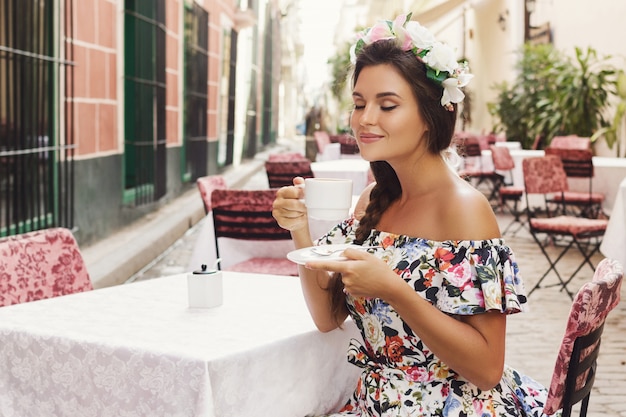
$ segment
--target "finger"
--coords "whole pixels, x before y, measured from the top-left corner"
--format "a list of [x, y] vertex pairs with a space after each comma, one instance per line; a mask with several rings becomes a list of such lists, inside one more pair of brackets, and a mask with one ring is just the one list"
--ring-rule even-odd
[[368, 259], [373, 256], [373, 255], [362, 249], [347, 248], [343, 251], [342, 255], [347, 258], [351, 260], [364, 260]]
[[277, 199], [297, 199], [301, 198], [301, 195], [303, 195], [303, 191], [300, 187], [292, 186], [284, 186], [286, 187], [281, 187], [277, 192]]
[[293, 182], [294, 185], [296, 186], [304, 184], [305, 181], [303, 177], [297, 176], [298, 177], [294, 177]]
[[344, 272], [345, 268], [344, 261], [310, 261], [305, 264], [306, 269], [321, 270], [340, 273]]
[[298, 198], [278, 198], [274, 200], [272, 205], [273, 209], [283, 209], [288, 210], [305, 212], [306, 210], [304, 203]]

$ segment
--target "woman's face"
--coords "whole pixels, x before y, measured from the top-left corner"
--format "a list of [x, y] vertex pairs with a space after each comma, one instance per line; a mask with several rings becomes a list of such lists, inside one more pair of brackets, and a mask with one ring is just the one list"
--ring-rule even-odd
[[385, 160], [389, 162], [397, 158], [409, 157], [417, 152], [422, 153], [426, 146], [425, 140], [422, 140], [427, 129], [418, 110], [418, 105], [410, 86], [393, 66], [386, 64], [364, 67], [356, 82], [352, 95], [354, 106], [350, 121], [351, 127], [358, 142], [361, 156], [368, 161]]

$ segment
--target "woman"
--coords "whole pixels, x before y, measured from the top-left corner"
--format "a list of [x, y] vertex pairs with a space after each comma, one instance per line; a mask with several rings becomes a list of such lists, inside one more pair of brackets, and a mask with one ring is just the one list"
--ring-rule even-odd
[[[336, 329], [350, 315], [362, 333], [364, 344], [352, 340], [347, 360], [364, 369], [351, 399], [335, 416], [467, 416], [540, 415], [547, 394], [545, 388], [504, 365], [506, 314], [523, 311], [527, 300], [512, 251], [501, 238], [496, 218], [486, 198], [452, 170], [446, 159], [455, 127], [456, 105], [464, 97], [459, 89], [471, 78], [465, 67], [458, 65], [450, 48], [437, 42], [427, 30], [403, 14], [392, 22], [384, 21], [365, 31], [351, 52], [354, 60], [352, 128], [363, 158], [370, 161], [376, 182], [361, 198], [367, 205], [364, 213], [341, 223], [318, 240], [317, 244], [353, 243], [381, 248], [372, 251], [345, 249], [346, 261], [311, 261], [299, 269], [303, 292], [315, 324], [322, 332]], [[308, 228], [306, 210], [300, 200], [304, 190], [296, 186], [279, 189], [272, 213], [282, 227], [290, 231], [297, 249], [313, 245]]]

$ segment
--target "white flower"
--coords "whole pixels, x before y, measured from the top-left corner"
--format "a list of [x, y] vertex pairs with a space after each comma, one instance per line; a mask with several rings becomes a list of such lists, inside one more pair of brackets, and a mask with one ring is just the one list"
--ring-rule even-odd
[[362, 322], [363, 328], [369, 342], [374, 346], [384, 344], [384, 333], [381, 327], [380, 321], [370, 315], [363, 315]]
[[456, 55], [453, 49], [447, 45], [440, 42], [435, 42], [430, 51], [424, 56], [423, 60], [428, 66], [437, 71], [445, 71], [451, 73], [458, 67], [458, 63], [456, 59]]
[[350, 62], [353, 64], [357, 63], [356, 62], [356, 43], [355, 43], [353, 44], [352, 44], [349, 51], [350, 55]]
[[457, 103], [462, 102], [465, 96], [464, 94], [459, 88], [466, 85], [473, 76], [470, 74], [463, 74], [457, 78], [448, 78], [442, 82], [444, 90], [441, 100], [442, 107], [450, 103]]
[[466, 73], [462, 73], [457, 76], [458, 83], [458, 87], [461, 88], [466, 86], [474, 76], [473, 74]]
[[415, 47], [419, 50], [428, 49], [432, 48], [435, 43], [435, 38], [433, 34], [427, 29], [415, 21], [409, 21], [406, 25], [405, 29], [411, 38]]

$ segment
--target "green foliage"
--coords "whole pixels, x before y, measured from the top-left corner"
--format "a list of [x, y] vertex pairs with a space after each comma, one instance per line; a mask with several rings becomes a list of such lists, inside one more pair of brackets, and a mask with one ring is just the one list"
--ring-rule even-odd
[[610, 126], [601, 128], [594, 133], [591, 138], [592, 142], [596, 141], [601, 137], [603, 137], [609, 148], [613, 150], [613, 146], [617, 144], [616, 151], [616, 156], [621, 156], [620, 142], [619, 139], [622, 132], [622, 128], [626, 120], [626, 75], [624, 71], [620, 71], [617, 80], [617, 95], [620, 99], [616, 106], [616, 108], [612, 123]]
[[345, 43], [340, 47], [339, 47], [336, 54], [332, 57], [328, 59], [328, 63], [331, 67], [332, 75], [332, 81], [331, 90], [333, 95], [340, 103], [346, 99], [346, 86], [348, 79], [351, 66], [349, 50], [351, 45], [349, 43]]
[[530, 148], [537, 134], [544, 138], [544, 145], [548, 144], [554, 136], [572, 134], [589, 138], [598, 130], [609, 125], [605, 118], [610, 96], [617, 94], [615, 89], [617, 72], [608, 62], [609, 57], [599, 58], [595, 50], [590, 47], [584, 52], [577, 47], [575, 61], [548, 45], [537, 45], [525, 44], [521, 52], [521, 57], [516, 66], [519, 74], [513, 84], [501, 83], [494, 86], [498, 93], [497, 102], [488, 104], [489, 113], [497, 119], [494, 131], [505, 131], [508, 140], [521, 142], [524, 148]]

